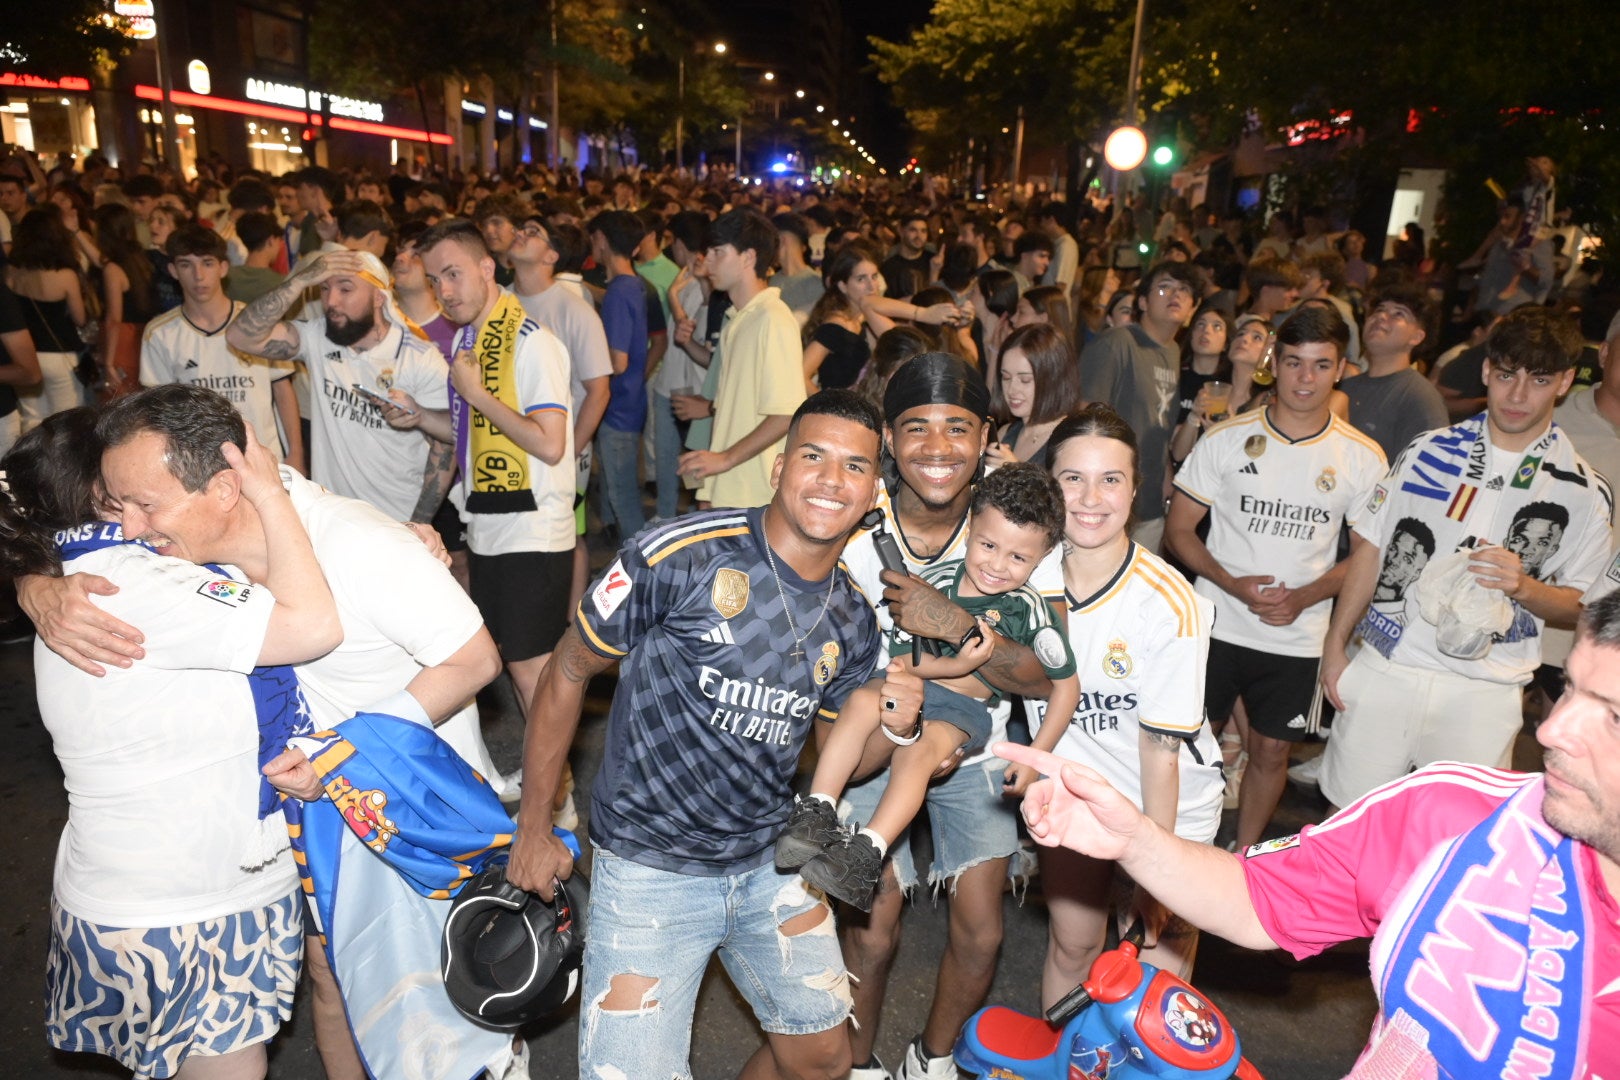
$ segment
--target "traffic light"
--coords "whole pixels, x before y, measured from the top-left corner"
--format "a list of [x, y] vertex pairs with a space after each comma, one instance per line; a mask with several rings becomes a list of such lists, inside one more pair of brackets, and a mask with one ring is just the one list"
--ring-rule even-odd
[[1161, 143], [1154, 148], [1151, 156], [1154, 164], [1162, 168], [1171, 165], [1175, 159], [1175, 149], [1167, 143]]

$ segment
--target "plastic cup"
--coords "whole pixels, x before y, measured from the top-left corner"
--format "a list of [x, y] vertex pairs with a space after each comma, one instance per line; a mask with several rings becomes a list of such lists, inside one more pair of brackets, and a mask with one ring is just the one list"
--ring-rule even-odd
[[1212, 418], [1222, 416], [1229, 412], [1232, 385], [1223, 381], [1212, 381], [1204, 385], [1205, 409], [1206, 415]]

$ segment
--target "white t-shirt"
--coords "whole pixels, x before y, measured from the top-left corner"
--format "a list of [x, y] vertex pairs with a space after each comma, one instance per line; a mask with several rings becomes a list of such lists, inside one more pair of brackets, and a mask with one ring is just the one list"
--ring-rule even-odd
[[[1218, 744], [1205, 720], [1204, 691], [1213, 607], [1173, 568], [1157, 556], [1132, 543], [1129, 556], [1111, 581], [1090, 598], [1067, 597], [1068, 633], [1082, 689], [1080, 702], [1054, 752], [1092, 767], [1142, 807], [1139, 731], [1143, 729], [1183, 739], [1179, 757], [1180, 788], [1175, 833], [1192, 841], [1211, 842], [1220, 824], [1224, 783]], [[1046, 701], [1026, 703], [1032, 733], [1043, 726]]]
[[572, 414], [576, 415], [585, 395], [584, 384], [586, 380], [613, 375], [611, 357], [603, 324], [594, 307], [571, 290], [555, 283], [542, 293], [531, 295], [515, 294], [529, 317], [562, 341], [569, 361]]
[[[1387, 468], [1383, 453], [1374, 441], [1335, 416], [1318, 434], [1294, 442], [1273, 427], [1262, 407], [1212, 427], [1196, 445], [1175, 480], [1176, 488], [1210, 509], [1208, 549], [1219, 565], [1235, 576], [1264, 575], [1294, 589], [1317, 580], [1336, 564], [1341, 524], [1347, 519], [1353, 527], [1369, 493]], [[1200, 579], [1195, 589], [1216, 606], [1215, 639], [1276, 654], [1299, 657], [1319, 657], [1331, 615], [1332, 600], [1324, 600], [1303, 611], [1292, 624], [1282, 627], [1265, 625], [1243, 603], [1207, 579]]]
[[[336, 601], [343, 631], [343, 643], [324, 657], [296, 666], [297, 674], [316, 724], [325, 731], [402, 690], [423, 668], [441, 664], [466, 644], [484, 624], [476, 607], [447, 570], [408, 529], [365, 502], [338, 496], [284, 468], [281, 474]], [[480, 734], [476, 704], [471, 700], [436, 729], [439, 735], [485, 778], [497, 777]]]
[[1421, 670], [1448, 671], [1493, 683], [1524, 684], [1541, 662], [1544, 621], [1516, 602], [1509, 630], [1496, 636], [1484, 658], [1460, 659], [1439, 650], [1435, 626], [1420, 616], [1414, 584], [1428, 561], [1480, 543], [1498, 544], [1521, 555], [1525, 570], [1544, 583], [1586, 592], [1604, 573], [1611, 549], [1611, 491], [1608, 481], [1590, 467], [1556, 423], [1524, 451], [1508, 451], [1491, 444], [1486, 413], [1416, 437], [1373, 490], [1354, 528], [1380, 551], [1380, 572], [1372, 602], [1356, 629], [1364, 644], [1394, 663]]
[[[885, 587], [881, 579], [882, 565], [872, 538], [873, 530], [861, 527], [847, 540], [842, 559], [851, 580], [857, 588], [873, 605], [879, 627], [886, 637], [875, 671], [882, 671], [890, 661], [889, 638], [894, 631], [894, 622], [881, 596]], [[917, 575], [960, 561], [964, 556], [971, 511], [966, 514], [950, 538], [933, 557], [920, 556], [910, 548], [895, 521], [887, 488], [880, 485], [877, 507], [884, 515], [883, 527], [894, 537], [910, 573]], [[1032, 572], [1027, 584], [1053, 605], [1055, 611], [1060, 610], [1064, 592], [1060, 544], [1052, 550]], [[991, 708], [993, 728], [987, 745], [1005, 738], [1006, 724], [1010, 709], [1007, 698]], [[963, 762], [964, 766], [988, 760], [991, 756], [987, 750]], [[1061, 627], [1062, 619], [1055, 619]]]
[[[89, 922], [118, 927], [164, 927], [196, 922], [260, 908], [285, 896], [297, 886], [296, 868], [290, 854], [249, 873], [243, 861], [258, 863], [262, 833], [285, 848], [285, 824], [279, 813], [259, 821], [258, 723], [247, 675], [261, 651], [274, 601], [268, 590], [135, 545], [119, 545], [86, 553], [66, 563], [65, 572], [102, 574], [119, 586], [117, 594], [95, 597], [97, 606], [143, 630], [146, 657], [127, 669], [111, 667], [101, 679], [79, 672], [36, 639], [34, 661], [39, 708], [64, 774], [70, 809], [57, 850], [53, 888], [64, 910]], [[99, 525], [96, 534], [115, 538], [117, 526]]]
[[270, 383], [291, 376], [294, 370], [290, 363], [272, 361], [233, 349], [227, 344], [225, 329], [246, 305], [233, 301], [230, 318], [211, 334], [203, 331], [189, 321], [179, 306], [149, 321], [142, 339], [139, 379], [144, 387], [179, 383], [212, 389], [227, 398], [254, 430], [259, 441], [281, 461], [283, 452]]
[[455, 501], [466, 524], [467, 545], [474, 554], [493, 555], [520, 552], [559, 552], [573, 550], [577, 539], [574, 506], [576, 487], [576, 465], [574, 456], [572, 395], [568, 352], [559, 338], [531, 318], [526, 318], [519, 331], [514, 362], [520, 411], [526, 416], [559, 411], [565, 414], [565, 448], [556, 465], [549, 465], [528, 454], [528, 474], [536, 510], [505, 514], [472, 513], [464, 509], [469, 477], [473, 474], [471, 439], [461, 466]]
[[420, 431], [389, 428], [378, 408], [355, 392], [353, 386], [362, 385], [386, 397], [389, 389], [398, 387], [425, 409], [446, 409], [448, 368], [436, 346], [393, 324], [378, 344], [362, 352], [334, 344], [325, 337], [323, 312], [296, 323], [300, 342], [298, 358], [307, 368], [311, 385], [311, 478], [334, 493], [367, 501], [398, 521], [410, 520], [419, 500], [431, 442]]

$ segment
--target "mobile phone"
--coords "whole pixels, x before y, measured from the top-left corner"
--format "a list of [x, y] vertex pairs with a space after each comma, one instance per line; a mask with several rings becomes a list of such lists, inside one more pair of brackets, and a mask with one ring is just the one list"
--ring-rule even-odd
[[[884, 527], [884, 517], [881, 511], [874, 509], [862, 518], [861, 526], [871, 530], [875, 550], [883, 569], [893, 571], [905, 575], [910, 573], [895, 537]], [[940, 656], [938, 643], [934, 640], [912, 635], [913, 664], [920, 661], [922, 652], [926, 651], [933, 656]]]
[[392, 400], [361, 384], [351, 384], [351, 389], [367, 401], [380, 409], [385, 408], [397, 408], [410, 415], [415, 415], [417, 411]]

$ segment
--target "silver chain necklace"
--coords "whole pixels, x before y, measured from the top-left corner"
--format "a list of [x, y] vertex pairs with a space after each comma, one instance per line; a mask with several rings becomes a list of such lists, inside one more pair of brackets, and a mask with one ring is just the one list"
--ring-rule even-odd
[[794, 659], [804, 659], [806, 654], [802, 647], [802, 643], [817, 627], [827, 611], [836, 581], [836, 565], [829, 575], [829, 586], [821, 610], [816, 619], [802, 634], [798, 632], [782, 582], [776, 566], [769, 541], [762, 528], [761, 539], [771, 572], [784, 607], [784, 612], [790, 625], [790, 632], [794, 637], [794, 647], [787, 656]]

